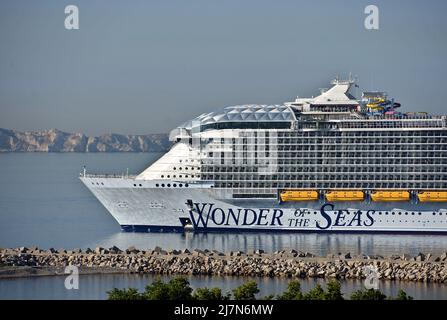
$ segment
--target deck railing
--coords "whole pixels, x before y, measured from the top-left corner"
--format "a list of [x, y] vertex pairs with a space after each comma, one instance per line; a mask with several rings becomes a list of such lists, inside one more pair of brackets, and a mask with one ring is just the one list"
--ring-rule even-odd
[[137, 175], [120, 174], [89, 174], [81, 172], [79, 175], [80, 177], [91, 178], [114, 178], [129, 179], [133, 179], [137, 177]]

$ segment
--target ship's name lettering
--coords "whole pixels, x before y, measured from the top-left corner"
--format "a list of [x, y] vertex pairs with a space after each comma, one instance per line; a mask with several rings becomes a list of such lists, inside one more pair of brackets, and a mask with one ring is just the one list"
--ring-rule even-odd
[[[209, 224], [216, 226], [268, 226], [279, 227], [283, 226], [284, 214], [283, 209], [275, 208], [274, 209], [262, 208], [253, 209], [247, 208], [230, 208], [224, 209], [216, 207], [214, 203], [193, 203], [193, 207], [189, 211], [190, 217], [193, 224], [194, 228], [207, 228]], [[318, 220], [315, 215], [314, 226], [319, 229], [325, 230], [331, 227], [368, 227], [374, 224], [373, 214], [375, 210], [362, 211], [334, 210], [334, 205], [329, 203], [323, 205], [320, 210], [320, 216]], [[311, 227], [312, 225], [308, 210], [304, 209], [298, 209], [294, 211], [293, 218], [287, 218], [286, 226], [291, 227]]]
[[194, 227], [198, 227], [207, 228], [210, 219], [214, 225], [238, 225], [249, 226], [253, 225], [264, 226], [282, 226], [281, 218], [283, 217], [284, 213], [282, 209], [257, 209], [257, 210], [246, 208], [239, 208], [235, 209], [229, 208], [225, 210], [219, 207], [215, 207], [213, 203], [194, 203], [195, 210], [190, 210], [190, 216]]
[[349, 226], [347, 227], [356, 226], [363, 226], [368, 227], [374, 225], [374, 220], [372, 216], [375, 210], [369, 210], [365, 213], [360, 210], [354, 212], [351, 218], [351, 212], [347, 210], [340, 210], [336, 211], [335, 217], [331, 217], [327, 210], [329, 207], [332, 212], [334, 209], [334, 205], [329, 203], [325, 204], [321, 207], [320, 213], [325, 221], [323, 222], [316, 221], [316, 227], [323, 230], [328, 228], [332, 226], [335, 227], [342, 227]]

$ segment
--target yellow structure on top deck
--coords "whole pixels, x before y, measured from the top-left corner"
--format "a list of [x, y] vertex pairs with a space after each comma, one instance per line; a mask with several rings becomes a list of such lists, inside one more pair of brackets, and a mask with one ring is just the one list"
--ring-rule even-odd
[[313, 201], [318, 200], [319, 196], [317, 191], [313, 190], [285, 190], [280, 193], [280, 199], [285, 202], [288, 201]]
[[337, 191], [328, 191], [325, 196], [327, 201], [363, 201], [365, 197], [363, 191], [353, 190], [341, 190]]
[[409, 201], [410, 199], [410, 192], [406, 191], [399, 191], [401, 190], [395, 191], [389, 191], [385, 190], [381, 191], [380, 190], [378, 191], [373, 191], [371, 194], [371, 200], [374, 201]]
[[424, 191], [418, 193], [418, 200], [421, 202], [447, 202], [447, 191]]
[[386, 101], [384, 97], [374, 97], [369, 100], [373, 100], [367, 104], [367, 107], [372, 108], [378, 108], [380, 104], [384, 103]]

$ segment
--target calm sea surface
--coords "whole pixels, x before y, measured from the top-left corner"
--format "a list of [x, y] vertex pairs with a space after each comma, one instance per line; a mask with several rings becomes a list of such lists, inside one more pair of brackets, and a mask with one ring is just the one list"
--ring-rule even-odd
[[[79, 173], [86, 164], [88, 172], [103, 173], [125, 173], [128, 167], [130, 173], [138, 173], [162, 155], [158, 153], [109, 153], [83, 154], [12, 153], [0, 155], [0, 247], [37, 246], [45, 248], [81, 248], [116, 245], [121, 248], [126, 248], [132, 245], [142, 249], [157, 247], [183, 249], [205, 248], [225, 251], [234, 250], [263, 249], [267, 251], [292, 248], [320, 255], [331, 253], [344, 252], [387, 255], [394, 254], [426, 252], [439, 253], [447, 251], [447, 236], [419, 235], [385, 235], [301, 234], [291, 233], [271, 234], [251, 233], [171, 234], [167, 233], [159, 234], [123, 233], [115, 221], [78, 179]], [[115, 287], [125, 287], [130, 286], [141, 288], [152, 278], [148, 276], [110, 275], [91, 275], [80, 278], [85, 290], [69, 291], [64, 289], [62, 277], [50, 277], [4, 280], [0, 280], [0, 298], [73, 298], [100, 299], [105, 297], [105, 291]], [[426, 297], [447, 298], [447, 286], [441, 286], [417, 284], [399, 284], [389, 282], [383, 289], [392, 293], [399, 287], [403, 287], [414, 296], [420, 298]], [[211, 278], [195, 277], [190, 280], [194, 286], [218, 286], [231, 289], [243, 280], [235, 278]], [[263, 279], [258, 281], [264, 293], [281, 291], [287, 284], [286, 280]], [[347, 291], [362, 284], [350, 281], [343, 284]], [[313, 279], [305, 282], [313, 286]]]
[[[156, 276], [148, 275], [81, 275], [79, 279], [79, 290], [66, 290], [64, 284], [65, 278], [61, 276], [37, 277], [0, 280], [0, 299], [107, 299], [107, 291], [116, 288], [137, 288], [140, 292], [144, 291], [145, 286], [154, 280]], [[261, 297], [272, 294], [276, 295], [281, 293], [286, 289], [289, 280], [285, 279], [230, 277], [217, 277], [195, 276], [188, 279], [192, 288], [205, 287], [220, 287], [223, 292], [228, 292], [249, 280], [255, 280], [260, 290], [258, 296]], [[399, 289], [403, 289], [411, 296], [416, 299], [447, 299], [447, 292], [445, 285], [417, 283], [402, 283], [389, 281], [380, 283], [379, 290], [390, 296], [396, 296]], [[359, 280], [341, 282], [342, 291], [347, 299], [353, 291], [357, 290], [363, 286], [363, 282]], [[307, 292], [318, 283], [325, 285], [325, 281], [320, 279], [300, 279], [301, 287], [303, 292]], [[167, 282], [169, 277], [160, 277]]]

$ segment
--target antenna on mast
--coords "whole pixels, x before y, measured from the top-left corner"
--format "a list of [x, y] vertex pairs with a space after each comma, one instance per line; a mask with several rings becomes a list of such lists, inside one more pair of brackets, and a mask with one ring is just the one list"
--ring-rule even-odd
[[353, 80], [355, 91], [355, 96], [358, 97], [358, 87], [359, 89], [358, 81], [359, 83], [358, 78], [359, 80], [358, 76], [354, 76], [354, 80]]

